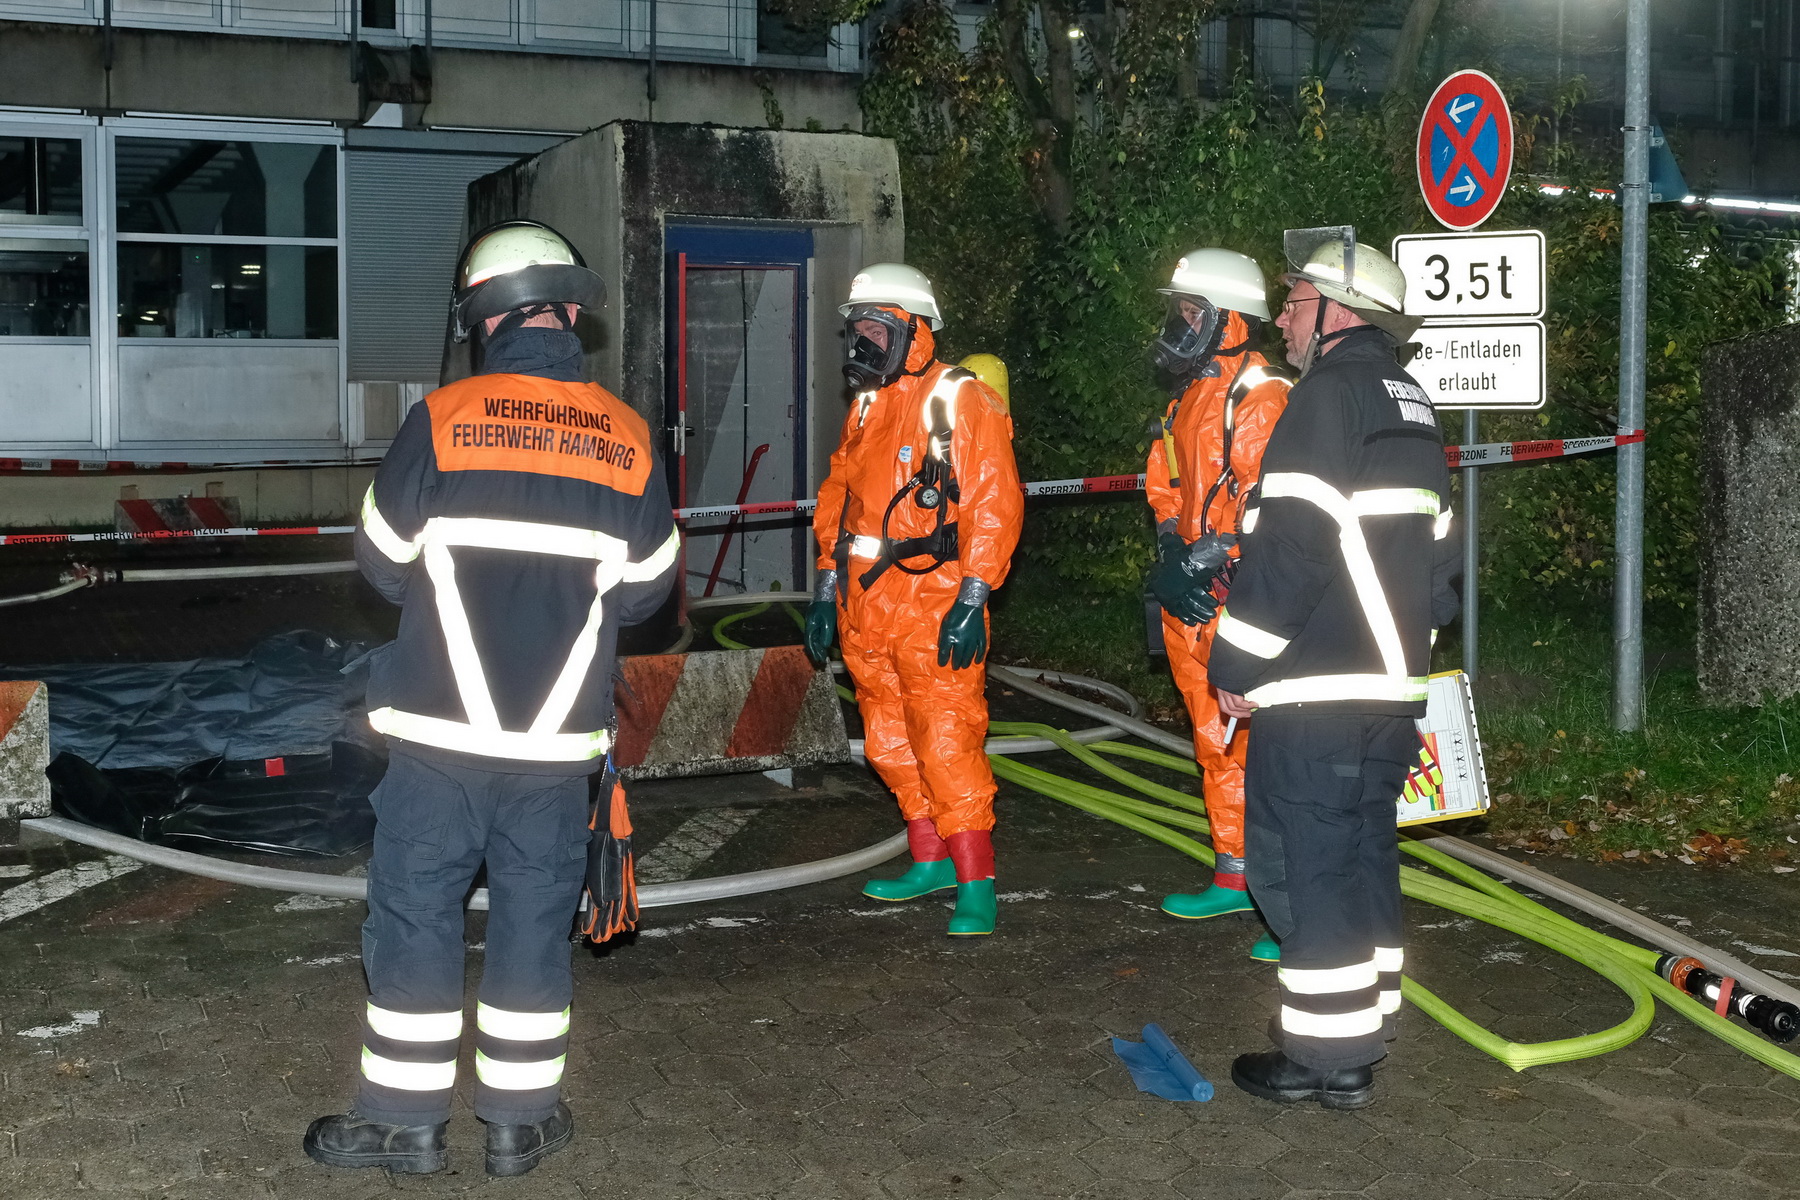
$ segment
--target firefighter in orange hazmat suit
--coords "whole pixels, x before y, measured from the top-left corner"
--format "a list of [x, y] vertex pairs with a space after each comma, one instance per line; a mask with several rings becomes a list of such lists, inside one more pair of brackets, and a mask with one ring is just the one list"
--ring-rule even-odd
[[858, 275], [840, 312], [847, 318], [847, 378], [855, 397], [818, 500], [813, 526], [820, 547], [818, 587], [807, 617], [806, 649], [822, 665], [837, 637], [864, 721], [866, 757], [894, 793], [906, 821], [913, 863], [900, 879], [870, 881], [865, 893], [895, 902], [956, 888], [950, 935], [990, 934], [996, 922], [992, 838], [995, 783], [983, 749], [989, 719], [985, 699], [986, 599], [1005, 579], [1020, 531], [1024, 503], [1012, 449], [1012, 425], [1002, 398], [968, 371], [935, 361], [933, 332], [943, 326], [930, 282], [921, 272], [899, 264], [875, 264]]
[[[1259, 477], [1264, 446], [1284, 408], [1289, 383], [1252, 347], [1268, 311], [1262, 272], [1249, 257], [1222, 249], [1194, 250], [1180, 261], [1167, 288], [1170, 315], [1151, 353], [1158, 375], [1174, 395], [1148, 457], [1146, 484], [1159, 535], [1159, 560], [1152, 576], [1152, 589], [1160, 603], [1169, 666], [1189, 710], [1216, 860], [1212, 884], [1201, 894], [1170, 894], [1161, 905], [1168, 914], [1193, 921], [1254, 908], [1245, 884], [1244, 767], [1249, 728], [1229, 731], [1205, 672], [1216, 626], [1212, 623], [1235, 566], [1240, 520]], [[1274, 961], [1280, 952], [1266, 936], [1252, 950], [1252, 957]]]

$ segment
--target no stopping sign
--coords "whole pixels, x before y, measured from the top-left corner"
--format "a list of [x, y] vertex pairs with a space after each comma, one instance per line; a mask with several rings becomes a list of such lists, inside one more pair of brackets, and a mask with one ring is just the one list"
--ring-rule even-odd
[[1436, 88], [1422, 112], [1415, 157], [1422, 194], [1433, 216], [1446, 227], [1459, 232], [1476, 228], [1492, 214], [1503, 194], [1513, 161], [1513, 127], [1508, 105], [1496, 82], [1480, 70], [1464, 70], [1451, 75]]

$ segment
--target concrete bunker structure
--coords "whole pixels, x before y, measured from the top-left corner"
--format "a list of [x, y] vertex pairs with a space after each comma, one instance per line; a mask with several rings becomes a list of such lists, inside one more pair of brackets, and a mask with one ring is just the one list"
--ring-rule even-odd
[[1800, 325], [1790, 325], [1717, 344], [1706, 351], [1702, 371], [1706, 434], [1702, 439], [1698, 680], [1704, 696], [1716, 703], [1755, 705], [1800, 693], [1800, 556], [1794, 552], [1800, 541]]
[[[582, 321], [590, 375], [641, 412], [658, 438], [676, 505], [689, 506], [785, 500], [812, 495], [824, 476], [849, 399], [842, 378], [842, 320], [837, 311], [855, 272], [869, 262], [904, 258], [903, 215], [897, 152], [892, 141], [862, 135], [618, 121], [471, 183], [468, 204], [470, 230], [513, 217], [542, 220], [568, 236], [607, 283], [610, 302], [598, 321]], [[688, 593], [806, 589], [810, 572], [811, 532], [790, 515], [746, 522], [727, 539], [724, 523], [690, 526], [687, 544]], [[470, 373], [467, 347], [449, 347], [444, 381]]]

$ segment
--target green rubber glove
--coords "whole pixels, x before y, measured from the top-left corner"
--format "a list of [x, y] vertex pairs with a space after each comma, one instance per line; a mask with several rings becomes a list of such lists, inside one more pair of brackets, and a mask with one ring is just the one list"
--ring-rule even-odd
[[984, 617], [985, 602], [990, 589], [982, 580], [965, 576], [957, 600], [946, 614], [940, 627], [938, 646], [939, 667], [947, 665], [958, 671], [984, 660], [987, 647], [987, 632]]
[[1203, 623], [1204, 618], [1197, 609], [1193, 594], [1196, 582], [1187, 569], [1186, 561], [1190, 545], [1174, 532], [1164, 532], [1159, 537], [1159, 560], [1152, 570], [1150, 580], [1151, 591], [1163, 608], [1183, 623], [1190, 626]]
[[1191, 545], [1172, 532], [1164, 532], [1159, 539], [1159, 562], [1153, 570], [1150, 583], [1152, 591], [1166, 611], [1188, 626], [1204, 625], [1215, 617], [1221, 603], [1211, 590], [1218, 572], [1228, 560], [1228, 548], [1234, 540], [1211, 535]]
[[831, 649], [837, 638], [837, 614], [836, 591], [837, 580], [835, 571], [827, 571], [820, 574], [814, 601], [809, 605], [806, 616], [804, 635], [804, 646], [809, 658], [819, 667], [825, 667], [830, 660]]

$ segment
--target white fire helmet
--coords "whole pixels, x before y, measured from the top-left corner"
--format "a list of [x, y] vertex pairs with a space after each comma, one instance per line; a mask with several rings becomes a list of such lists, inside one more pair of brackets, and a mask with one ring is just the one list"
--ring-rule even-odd
[[895, 307], [926, 320], [930, 330], [942, 329], [943, 321], [930, 280], [916, 268], [897, 263], [878, 263], [867, 266], [853, 278], [847, 302], [839, 307], [840, 314], [848, 318], [853, 308], [872, 305]]
[[1178, 261], [1168, 286], [1158, 289], [1160, 294], [1171, 296], [1200, 296], [1210, 301], [1216, 308], [1232, 310], [1265, 320], [1271, 319], [1263, 274], [1256, 262], [1248, 256], [1224, 248], [1193, 249]]

